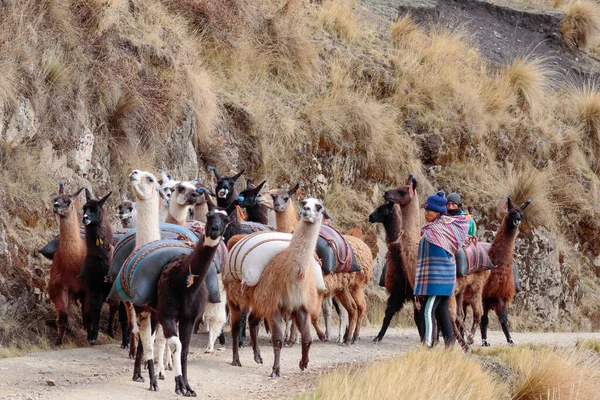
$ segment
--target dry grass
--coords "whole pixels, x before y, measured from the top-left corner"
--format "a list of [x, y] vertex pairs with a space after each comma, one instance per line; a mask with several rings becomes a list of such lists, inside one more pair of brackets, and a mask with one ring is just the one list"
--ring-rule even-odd
[[392, 360], [380, 362], [360, 368], [349, 367], [340, 372], [334, 372], [321, 377], [313, 393], [296, 397], [299, 399], [325, 399], [329, 400], [342, 399], [395, 399], [404, 394], [415, 400], [424, 399], [507, 399], [507, 387], [491, 378], [477, 362], [458, 350], [445, 350], [438, 348], [432, 350], [422, 349], [411, 350], [406, 354]]
[[390, 28], [391, 32], [391, 38], [394, 43], [399, 43], [408, 38], [412, 35], [418, 33], [418, 26], [415, 22], [410, 13], [397, 20], [392, 23]]
[[548, 59], [540, 58], [522, 57], [515, 60], [505, 70], [506, 77], [517, 96], [519, 102], [522, 107], [533, 112], [540, 110], [545, 103], [545, 97], [549, 88], [553, 73], [547, 63]]
[[577, 0], [567, 4], [564, 8], [566, 15], [561, 31], [567, 45], [573, 48], [586, 48], [592, 42], [592, 38], [600, 31], [600, 6], [597, 2], [589, 0]]
[[573, 90], [569, 98], [570, 110], [570, 120], [577, 130], [579, 137], [577, 141], [582, 150], [586, 153], [589, 165], [594, 172], [598, 173], [600, 170], [600, 92], [594, 83], [586, 84], [581, 88]]
[[358, 34], [358, 18], [352, 10], [353, 0], [325, 0], [320, 7], [317, 20], [319, 24], [331, 34], [340, 38], [345, 41], [350, 42], [356, 38]]
[[577, 348], [594, 350], [595, 351], [600, 354], [600, 340], [596, 340], [590, 339], [588, 340], [579, 340], [576, 345]]
[[519, 346], [512, 348], [506, 348], [496, 353], [497, 357], [517, 373], [519, 377], [517, 384], [513, 391], [512, 398], [516, 400], [563, 399], [596, 399], [600, 389], [600, 359], [597, 354], [583, 350], [542, 347]]

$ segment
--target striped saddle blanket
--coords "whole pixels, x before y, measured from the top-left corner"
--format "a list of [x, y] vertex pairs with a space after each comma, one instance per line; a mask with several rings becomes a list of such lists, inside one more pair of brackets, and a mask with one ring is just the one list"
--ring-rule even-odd
[[321, 225], [316, 251], [322, 265], [322, 269], [325, 274], [340, 272], [357, 272], [361, 270], [360, 266], [356, 260], [352, 248], [345, 238], [334, 228], [328, 225]]
[[491, 245], [488, 243], [482, 242], [478, 242], [475, 244], [471, 243], [469, 246], [461, 247], [455, 255], [457, 276], [465, 276], [472, 273], [495, 268], [488, 255], [488, 252]]

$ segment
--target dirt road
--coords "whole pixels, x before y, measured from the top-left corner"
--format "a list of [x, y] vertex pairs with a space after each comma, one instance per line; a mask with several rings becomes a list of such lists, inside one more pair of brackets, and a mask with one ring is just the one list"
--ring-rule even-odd
[[[189, 363], [189, 378], [191, 385], [201, 397], [219, 399], [258, 399], [287, 398], [313, 387], [320, 374], [341, 364], [370, 361], [387, 358], [418, 345], [418, 337], [415, 329], [390, 329], [383, 342], [377, 345], [370, 341], [378, 331], [373, 328], [363, 328], [361, 335], [364, 339], [358, 344], [348, 347], [329, 343], [313, 342], [309, 367], [304, 373], [299, 370], [300, 346], [282, 349], [282, 378], [276, 379], [267, 378], [271, 369], [272, 351], [268, 337], [262, 332], [260, 340], [265, 365], [254, 364], [251, 349], [246, 347], [241, 352], [242, 368], [231, 366], [230, 336], [227, 337], [227, 345], [211, 354], [203, 354], [207, 338], [206, 334], [194, 335]], [[147, 383], [136, 383], [131, 380], [133, 362], [127, 358], [127, 352], [119, 348], [118, 344], [107, 344], [93, 347], [35, 353], [25, 357], [0, 360], [0, 398], [5, 399], [172, 399], [179, 398], [174, 393], [173, 371], [169, 371], [166, 381], [159, 381], [160, 392], [156, 393], [147, 391]], [[514, 343], [573, 345], [578, 339], [591, 338], [600, 339], [600, 333], [513, 333]], [[502, 332], [492, 332], [490, 336], [492, 345], [504, 345]]]

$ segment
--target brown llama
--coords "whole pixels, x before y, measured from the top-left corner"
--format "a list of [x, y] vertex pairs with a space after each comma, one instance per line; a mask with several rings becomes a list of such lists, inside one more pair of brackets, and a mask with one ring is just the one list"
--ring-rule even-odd
[[123, 228], [127, 228], [131, 229], [136, 227], [136, 211], [135, 202], [128, 199], [127, 195], [121, 191], [120, 195], [120, 199], [121, 203], [117, 207], [118, 217], [121, 222]]
[[[406, 274], [406, 278], [411, 288], [414, 288], [415, 282], [419, 242], [421, 238], [420, 207], [419, 197], [416, 190], [417, 186], [417, 179], [411, 174], [408, 179], [406, 185], [393, 189], [389, 190], [384, 193], [384, 200], [398, 204], [400, 207], [402, 219], [403, 233], [397, 241], [401, 246], [391, 246], [394, 250], [399, 252], [399, 254], [390, 254], [389, 257], [394, 257], [395, 260], [401, 261], [404, 270]], [[419, 320], [420, 314], [415, 307], [414, 314], [415, 322], [418, 328], [421, 339], [424, 337], [424, 331], [422, 325]]]
[[[59, 195], [53, 199], [53, 211], [59, 218], [59, 225], [60, 239], [50, 267], [50, 276], [48, 286], [49, 297], [55, 307], [57, 314], [57, 327], [58, 333], [55, 345], [62, 345], [68, 322], [70, 307], [73, 300], [79, 301], [82, 307], [85, 301], [85, 291], [82, 283], [78, 276], [80, 272], [82, 263], [86, 254], [86, 245], [80, 234], [79, 220], [75, 206], [76, 200], [83, 188], [81, 188], [72, 195], [65, 194], [62, 181], [59, 181]], [[88, 318], [82, 312], [84, 326], [87, 331]]]
[[516, 240], [525, 209], [530, 203], [530, 199], [520, 206], [513, 206], [511, 198], [507, 195], [506, 208], [507, 212], [502, 221], [495, 238], [489, 250], [488, 254], [491, 261], [496, 267], [492, 269], [483, 290], [483, 314], [481, 318], [481, 333], [483, 346], [489, 346], [487, 340], [488, 312], [493, 309], [500, 320], [502, 329], [509, 344], [514, 344], [509, 331], [507, 305], [511, 302], [516, 291], [513, 272], [514, 250]]
[[[272, 330], [272, 341], [274, 352], [274, 361], [271, 377], [280, 377], [280, 354], [283, 344], [283, 332], [280, 325], [283, 315], [291, 314], [300, 330], [302, 339], [302, 357], [299, 364], [301, 371], [307, 367], [309, 360], [309, 350], [312, 342], [309, 316], [318, 312], [319, 298], [313, 269], [315, 266], [314, 251], [319, 233], [319, 229], [324, 218], [329, 218], [320, 200], [310, 198], [302, 201], [301, 219], [287, 247], [280, 250], [275, 241], [267, 240], [260, 243], [257, 251], [247, 256], [263, 258], [266, 263], [256, 286], [245, 287], [239, 279], [227, 279], [225, 283], [231, 315], [232, 335], [234, 344], [232, 365], [241, 366], [236, 338], [239, 336], [241, 311], [249, 305], [252, 310], [250, 317], [250, 333], [256, 362], [263, 363], [256, 339], [258, 323], [262, 318], [266, 318]], [[243, 246], [244, 241], [240, 241], [231, 247], [225, 268], [235, 268], [235, 260], [239, 254], [236, 247]], [[281, 237], [281, 233], [260, 233], [260, 238]], [[265, 254], [273, 254], [269, 261]]]
[[[339, 341], [347, 345], [356, 342], [360, 336], [360, 330], [366, 309], [365, 287], [371, 279], [373, 271], [373, 259], [370, 249], [360, 238], [349, 235], [342, 236], [348, 242], [360, 266], [361, 270], [357, 272], [340, 272], [330, 273], [323, 276], [325, 283], [326, 291], [320, 293], [320, 304], [325, 299], [334, 295], [348, 313], [348, 335], [340, 335]], [[291, 199], [292, 195], [296, 193], [300, 183], [290, 190], [282, 189], [270, 191], [276, 218], [277, 231], [291, 233], [294, 229], [292, 224], [298, 222], [298, 214]], [[318, 319], [319, 313], [311, 316], [312, 323], [320, 340], [329, 340], [331, 313], [331, 307], [324, 307], [326, 327], [324, 334], [318, 326]], [[324, 250], [317, 246], [316, 250], [318, 255]]]

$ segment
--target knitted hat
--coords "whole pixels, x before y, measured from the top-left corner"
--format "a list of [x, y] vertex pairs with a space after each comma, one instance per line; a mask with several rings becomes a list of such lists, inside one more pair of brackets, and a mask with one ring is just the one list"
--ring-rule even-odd
[[428, 197], [424, 205], [424, 209], [445, 214], [447, 213], [446, 204], [447, 204], [447, 200], [445, 196], [445, 192], [442, 190], [437, 193]]
[[460, 206], [462, 205], [462, 201], [461, 196], [457, 193], [452, 193], [447, 196], [447, 200], [448, 202], [452, 202]]

